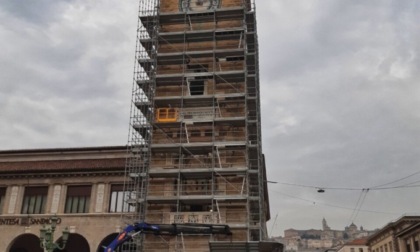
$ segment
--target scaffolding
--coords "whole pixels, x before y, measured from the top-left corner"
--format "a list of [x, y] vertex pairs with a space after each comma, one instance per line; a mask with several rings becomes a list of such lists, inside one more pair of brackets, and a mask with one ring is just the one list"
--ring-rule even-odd
[[140, 0], [139, 17], [133, 87], [129, 139], [129, 155], [126, 166], [125, 201], [134, 211], [123, 214], [124, 222], [129, 223], [141, 221], [166, 224], [173, 223], [223, 223], [232, 226], [233, 237], [227, 238], [219, 235], [192, 237], [185, 235], [174, 237], [139, 236], [134, 251], [209, 251], [209, 241], [260, 241], [267, 238], [266, 221], [270, 218], [265, 173], [265, 167], [261, 143], [261, 126], [257, 38], [255, 8], [255, 2], [250, 0], [195, 1], [191, 0]]

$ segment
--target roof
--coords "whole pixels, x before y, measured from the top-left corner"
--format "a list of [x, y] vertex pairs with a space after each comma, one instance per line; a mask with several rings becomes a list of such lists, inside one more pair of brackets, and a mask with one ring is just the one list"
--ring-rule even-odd
[[345, 243], [345, 245], [361, 245], [359, 246], [366, 245], [367, 243], [368, 237], [364, 237], [362, 238], [356, 239], [349, 242]]
[[4, 150], [0, 150], [0, 155], [5, 154], [9, 154], [28, 153], [34, 153], [51, 152], [55, 152], [60, 151], [60, 152], [81, 151], [110, 150], [114, 150], [127, 149], [127, 146], [117, 145], [119, 146], [104, 146], [84, 147], [77, 147], [57, 148], [48, 148], [28, 149], [18, 149]]
[[73, 170], [77, 171], [82, 170], [89, 170], [118, 169], [124, 169], [126, 158], [116, 158], [114, 159], [90, 159], [68, 160], [39, 161], [10, 162], [0, 162], [0, 174], [5, 173], [37, 172], [40, 171], [52, 171]]
[[124, 170], [127, 154], [127, 146], [106, 146], [104, 147], [91, 147], [69, 148], [36, 149], [18, 150], [6, 150], [0, 151], [0, 174], [7, 174], [11, 175], [48, 172], [77, 171], [87, 172], [92, 171], [119, 171]]
[[404, 215], [398, 219], [394, 221], [392, 221], [387, 224], [379, 230], [369, 237], [368, 241], [369, 243], [376, 239], [376, 238], [381, 236], [384, 233], [388, 232], [388, 230], [392, 230], [393, 229], [402, 223], [409, 221], [420, 222], [420, 215]]

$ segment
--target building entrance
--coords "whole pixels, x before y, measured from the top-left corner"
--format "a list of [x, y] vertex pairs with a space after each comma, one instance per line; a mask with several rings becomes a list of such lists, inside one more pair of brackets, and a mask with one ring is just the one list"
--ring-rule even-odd
[[[62, 250], [55, 249], [54, 252], [90, 252], [90, 250], [88, 242], [82, 235], [74, 233], [73, 233], [69, 235], [69, 238], [67, 243], [64, 249]], [[58, 241], [59, 244], [61, 244], [61, 237]]]
[[9, 249], [8, 252], [43, 252], [43, 251], [40, 246], [40, 240], [36, 235], [30, 234], [22, 234], [14, 239], [11, 244]]

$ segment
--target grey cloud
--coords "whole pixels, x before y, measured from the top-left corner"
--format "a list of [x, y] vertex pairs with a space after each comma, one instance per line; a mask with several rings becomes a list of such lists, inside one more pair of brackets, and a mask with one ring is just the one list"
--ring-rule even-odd
[[30, 23], [38, 23], [43, 24], [48, 22], [54, 19], [59, 17], [62, 11], [66, 4], [73, 0], [39, 0], [35, 1], [19, 0], [12, 0], [14, 1], [6, 0], [1, 0], [0, 5], [2, 10], [9, 13], [11, 15]]
[[[390, 181], [418, 171], [420, 151], [420, 123], [417, 109], [420, 105], [419, 72], [419, 55], [418, 4], [411, 0], [391, 1], [313, 1], [309, 2], [291, 1], [269, 1], [261, 8], [272, 15], [262, 16], [259, 20], [261, 59], [261, 76], [263, 104], [263, 146], [271, 180], [318, 186], [365, 188]], [[276, 201], [271, 203], [272, 212], [279, 213], [278, 221], [283, 226], [274, 232], [281, 234], [281, 229], [302, 227], [313, 228], [325, 216], [334, 227], [343, 228], [353, 209], [360, 192], [329, 191], [326, 195], [319, 195], [313, 190], [300, 187], [289, 187], [277, 184], [271, 186], [272, 190], [315, 201], [322, 200], [329, 205], [346, 206], [348, 210], [321, 205], [272, 193]], [[417, 188], [369, 193], [362, 209], [378, 210], [388, 210], [384, 196], [395, 201], [400, 205], [389, 208], [389, 212], [394, 214], [361, 212], [356, 221], [368, 228], [376, 228], [406, 212], [414, 212], [418, 206], [410, 205], [404, 195], [418, 192]], [[404, 182], [408, 183], [420, 180], [418, 176]], [[294, 209], [291, 215], [289, 208]]]
[[[30, 4], [19, 10], [20, 1], [10, 2], [0, 5], [0, 41], [4, 53], [0, 60], [1, 70], [0, 75], [1, 119], [0, 124], [2, 149], [9, 148], [30, 148], [86, 146], [125, 144], [127, 135], [132, 78], [135, 38], [136, 14], [137, 3], [124, 3], [107, 0], [98, 4], [75, 1], [40, 1], [35, 7]], [[16, 136], [13, 141], [7, 140], [12, 136]]]

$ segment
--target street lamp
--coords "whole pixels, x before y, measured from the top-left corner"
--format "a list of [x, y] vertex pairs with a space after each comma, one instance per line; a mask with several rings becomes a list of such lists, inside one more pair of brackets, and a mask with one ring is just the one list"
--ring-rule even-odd
[[49, 227], [43, 226], [40, 230], [40, 246], [47, 252], [51, 252], [55, 249], [63, 250], [68, 240], [69, 235], [69, 231], [67, 227], [62, 231], [62, 246], [56, 243], [54, 243], [54, 234], [58, 220], [59, 219], [55, 216], [54, 216], [50, 218], [50, 223]]

